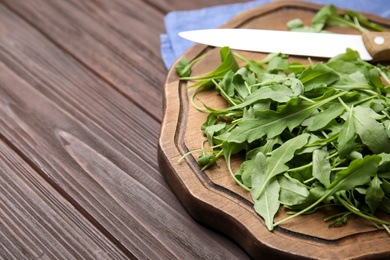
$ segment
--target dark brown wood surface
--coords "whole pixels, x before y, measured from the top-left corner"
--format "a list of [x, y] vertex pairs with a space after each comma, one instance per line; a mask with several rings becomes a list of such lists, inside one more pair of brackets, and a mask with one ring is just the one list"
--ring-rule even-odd
[[[255, 213], [250, 195], [235, 183], [231, 177], [225, 164], [221, 161], [218, 167], [214, 167], [206, 171], [201, 171], [196, 162], [197, 155], [187, 157], [182, 163], [178, 163], [179, 158], [189, 151], [200, 149], [204, 138], [200, 129], [208, 114], [197, 111], [188, 101], [194, 89], [186, 87], [193, 82], [181, 82], [173, 69], [169, 73], [165, 89], [166, 100], [165, 105], [166, 112], [162, 127], [159, 158], [162, 170], [172, 188], [191, 214], [200, 221], [219, 230], [239, 243], [253, 258], [277, 256], [285, 258], [296, 257], [320, 259], [343, 259], [390, 258], [390, 237], [385, 231], [377, 229], [370, 224], [358, 218], [351, 218], [347, 226], [336, 229], [329, 228], [323, 220], [328, 214], [324, 211], [320, 211], [312, 215], [301, 216], [283, 224], [271, 232], [267, 230], [261, 218]], [[239, 15], [227, 23], [224, 27], [261, 28], [287, 30], [286, 24], [289, 20], [300, 17], [307, 25], [313, 16], [319, 9], [318, 5], [287, 2], [278, 2], [265, 6], [259, 7]], [[190, 60], [206, 53], [209, 54], [193, 67], [192, 76], [204, 75], [220, 64], [219, 48], [214, 48], [201, 45], [196, 45], [183, 55]], [[197, 95], [198, 105], [206, 104], [214, 108], [226, 106], [222, 98], [213, 91], [204, 91]], [[234, 51], [250, 59], [261, 60], [266, 54]], [[368, 15], [374, 21], [390, 29], [390, 20]], [[352, 29], [347, 28], [333, 27], [334, 32], [359, 33]], [[276, 216], [277, 220], [287, 217], [286, 213], [282, 209]], [[237, 170], [241, 162], [238, 157], [232, 166]], [[290, 57], [303, 63], [308, 62], [306, 58]], [[390, 216], [386, 215], [385, 219], [390, 221]]]
[[236, 242], [194, 220], [182, 205], [160, 172], [157, 157], [158, 140], [163, 113], [164, 84], [167, 74], [161, 58], [159, 35], [165, 31], [163, 20], [166, 13], [173, 10], [191, 9], [236, 2], [241, 0], [200, 0], [194, 1], [166, 0], [0, 0], [0, 259], [247, 259], [248, 255]]

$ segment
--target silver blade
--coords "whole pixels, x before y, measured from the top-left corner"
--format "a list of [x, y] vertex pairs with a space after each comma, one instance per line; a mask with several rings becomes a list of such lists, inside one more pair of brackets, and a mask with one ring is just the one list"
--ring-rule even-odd
[[294, 32], [286, 31], [264, 30], [252, 29], [209, 29], [205, 30], [199, 30], [180, 32], [179, 35], [184, 38], [191, 41], [208, 45], [219, 47], [229, 46], [232, 49], [270, 53], [283, 53], [287, 54], [311, 57], [323, 57], [330, 58], [343, 53], [349, 48], [359, 52], [360, 56], [363, 60], [372, 60], [372, 56], [368, 52], [360, 35], [325, 33]]

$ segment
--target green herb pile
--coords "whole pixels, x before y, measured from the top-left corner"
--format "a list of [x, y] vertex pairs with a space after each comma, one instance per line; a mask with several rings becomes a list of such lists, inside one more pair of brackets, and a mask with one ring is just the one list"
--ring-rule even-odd
[[[325, 62], [313, 62], [309, 59], [307, 64], [289, 61], [288, 56], [283, 54], [270, 54], [262, 61], [254, 61], [233, 53], [227, 46], [220, 50], [222, 62], [218, 68], [206, 75], [198, 77], [190, 77], [191, 65], [185, 58], [176, 66], [182, 80], [190, 80], [195, 82], [192, 86], [197, 88], [192, 99], [202, 90], [213, 88], [226, 100], [229, 106], [223, 109], [214, 109], [207, 104], [196, 109], [208, 112], [207, 119], [201, 127], [208, 145], [207, 149], [203, 146], [198, 162], [205, 169], [215, 164], [218, 157], [224, 157], [231, 175], [237, 183], [251, 194], [256, 212], [263, 218], [268, 229], [272, 230], [280, 224], [296, 216], [313, 212], [324, 206], [332, 206], [340, 208], [340, 214], [329, 216], [330, 226], [341, 226], [346, 224], [348, 215], [355, 214], [390, 232], [388, 227], [389, 223], [376, 217], [378, 210], [390, 214], [390, 72], [389, 66], [375, 65], [362, 61], [356, 51], [349, 49], [344, 53]], [[230, 162], [231, 158], [235, 153], [245, 157], [239, 169], [235, 172], [231, 169]], [[281, 206], [291, 210], [291, 215], [276, 223], [273, 218]], [[239, 67], [236, 58], [244, 62], [245, 66]]]

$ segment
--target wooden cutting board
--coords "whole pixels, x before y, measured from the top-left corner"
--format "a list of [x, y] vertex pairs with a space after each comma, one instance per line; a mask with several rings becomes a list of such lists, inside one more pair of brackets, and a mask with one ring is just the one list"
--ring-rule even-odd
[[[369, 223], [358, 218], [351, 218], [346, 226], [339, 228], [328, 228], [328, 224], [322, 220], [330, 213], [323, 211], [311, 215], [301, 216], [277, 227], [273, 232], [269, 232], [264, 225], [263, 221], [254, 210], [250, 195], [233, 181], [223, 161], [220, 162], [220, 167], [215, 167], [206, 171], [201, 171], [196, 161], [198, 154], [186, 157], [184, 161], [178, 163], [179, 158], [189, 151], [201, 148], [203, 137], [200, 128], [207, 115], [196, 110], [189, 102], [189, 97], [194, 89], [187, 88], [187, 82], [180, 82], [179, 78], [174, 69], [175, 64], [167, 76], [165, 88], [165, 114], [160, 135], [158, 156], [160, 168], [162, 173], [179, 199], [194, 218], [232, 238], [239, 244], [254, 258], [265, 258], [271, 256], [277, 256], [285, 258], [296, 257], [323, 259], [390, 258], [390, 237], [385, 231], [376, 229]], [[322, 6], [313, 4], [290, 1], [284, 2], [279, 1], [247, 11], [235, 17], [223, 26], [227, 28], [255, 28], [287, 30], [286, 24], [290, 19], [299, 18], [309, 25], [312, 18]], [[183, 55], [190, 60], [207, 53], [207, 57], [193, 67], [192, 76], [201, 75], [217, 67], [220, 63], [219, 49], [196, 44]], [[226, 105], [222, 99], [213, 92], [203, 92], [196, 97], [212, 107], [222, 107]], [[390, 29], [390, 20], [366, 14], [371, 20]], [[260, 61], [266, 54], [234, 51], [248, 58]], [[333, 32], [359, 33], [349, 28], [331, 28]], [[276, 220], [283, 218], [286, 214], [283, 209], [277, 213]], [[233, 165], [237, 170], [241, 162], [238, 157]], [[291, 59], [307, 62], [306, 58], [291, 57]], [[384, 217], [390, 222], [390, 216]]]

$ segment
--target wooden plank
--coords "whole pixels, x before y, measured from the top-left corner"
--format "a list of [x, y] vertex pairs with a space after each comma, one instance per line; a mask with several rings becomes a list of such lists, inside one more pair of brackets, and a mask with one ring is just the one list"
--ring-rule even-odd
[[147, 0], [143, 2], [147, 2], [152, 6], [154, 6], [165, 13], [172, 11], [183, 10], [189, 10], [198, 9], [220, 5], [234, 4], [236, 3], [245, 2], [249, 2], [249, 0], [215, 0], [211, 1], [207, 0], [187, 1], [177, 0], [165, 0], [157, 1], [151, 0]]
[[[268, 231], [262, 218], [255, 212], [250, 194], [239, 186], [230, 176], [228, 169], [222, 158], [219, 166], [203, 171], [196, 161], [198, 154], [186, 157], [182, 164], [176, 163], [186, 152], [201, 149], [204, 137], [200, 129], [208, 114], [199, 112], [189, 101], [196, 88], [186, 88], [194, 83], [180, 81], [176, 72], [171, 68], [165, 89], [166, 98], [164, 119], [160, 139], [159, 159], [161, 168], [171, 186], [191, 214], [200, 221], [215, 227], [241, 244], [253, 258], [260, 256], [267, 258], [275, 257], [284, 259], [297, 257], [313, 259], [351, 259], [374, 258], [389, 258], [390, 254], [389, 246], [390, 238], [386, 232], [355, 216], [350, 218], [347, 226], [331, 230], [323, 220], [328, 214], [321, 210], [311, 215], [300, 216], [275, 228], [272, 232]], [[278, 2], [254, 9], [237, 16], [225, 25], [231, 28], [258, 28], [288, 30], [286, 23], [292, 19], [301, 18], [308, 25], [321, 6], [307, 3], [291, 2]], [[192, 76], [204, 75], [221, 65], [219, 49], [197, 44], [183, 55], [190, 61], [202, 55], [208, 55], [192, 67]], [[226, 107], [226, 101], [214, 91], [205, 91], [198, 94], [195, 101], [200, 108], [204, 104], [215, 109]], [[267, 54], [233, 50], [251, 60], [262, 60]], [[367, 16], [375, 22], [390, 29], [390, 20], [375, 16]], [[334, 32], [359, 33], [351, 28], [333, 27]], [[234, 172], [241, 166], [242, 158], [235, 158], [231, 165]], [[276, 221], [287, 217], [287, 210], [281, 209], [276, 216]], [[293, 60], [307, 63], [307, 57], [289, 57]], [[390, 216], [385, 213], [384, 219], [390, 222]]]
[[181, 258], [233, 258], [246, 259], [246, 254], [227, 239], [197, 224], [184, 210], [169, 188], [159, 172], [156, 160], [157, 138], [159, 131], [159, 123], [136, 106], [128, 99], [69, 55], [7, 9], [0, 5], [0, 22], [2, 32], [0, 36], [0, 59], [4, 64], [0, 64], [0, 130], [5, 140], [57, 190], [65, 197], [84, 215], [112, 240], [127, 254], [132, 254], [138, 258], [164, 259]]
[[159, 34], [164, 33], [163, 12], [176, 9], [192, 9], [213, 5], [230, 3], [234, 0], [227, 1], [180, 1], [158, 2], [154, 7], [144, 1], [124, 1], [120, 0], [108, 1], [101, 0], [95, 1], [86, 0], [82, 1], [74, 0], [70, 1], [46, 0], [29, 1], [17, 0], [1, 0], [11, 9], [36, 27], [59, 46], [73, 55], [92, 70], [103, 77], [107, 81], [158, 120], [162, 118], [162, 88], [167, 73], [161, 59]]
[[163, 31], [163, 14], [141, 1], [133, 1], [127, 4], [123, 1], [77, 1], [39, 0], [34, 2], [28, 1], [3, 1], [9, 8], [32, 24], [59, 46], [64, 49], [86, 66], [106, 80], [110, 85], [126, 95], [134, 102], [143, 108], [156, 119], [161, 119], [162, 113], [162, 86], [167, 73], [160, 57], [159, 33]]
[[0, 258], [5, 259], [67, 259], [71, 258], [108, 259], [125, 259], [130, 256], [126, 255], [83, 216], [50, 185], [29, 165], [24, 161], [4, 142], [0, 140], [0, 166], [1, 170], [0, 179]]

